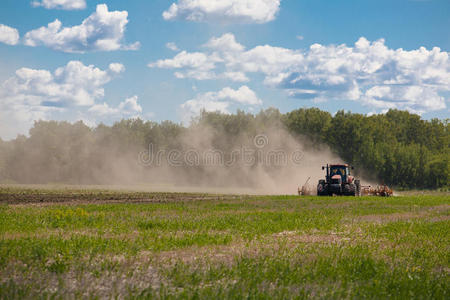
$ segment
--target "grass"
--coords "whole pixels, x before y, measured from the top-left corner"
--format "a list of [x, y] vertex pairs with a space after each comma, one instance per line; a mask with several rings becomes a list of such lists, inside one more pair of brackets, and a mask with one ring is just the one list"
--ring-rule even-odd
[[0, 298], [112, 298], [231, 298], [269, 299], [324, 298], [419, 298], [448, 299], [450, 295], [450, 198], [446, 195], [407, 196], [387, 198], [361, 197], [236, 196], [228, 195], [156, 193], [76, 189], [38, 189], [6, 187], [0, 189]]

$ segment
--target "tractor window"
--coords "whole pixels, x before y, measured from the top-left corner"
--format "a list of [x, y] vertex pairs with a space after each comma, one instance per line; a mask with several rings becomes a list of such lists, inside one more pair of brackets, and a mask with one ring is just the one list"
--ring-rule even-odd
[[346, 169], [344, 167], [340, 168], [341, 167], [335, 167], [337, 168], [332, 168], [331, 170], [331, 174], [332, 176], [337, 174], [338, 175], [345, 176], [346, 174]]

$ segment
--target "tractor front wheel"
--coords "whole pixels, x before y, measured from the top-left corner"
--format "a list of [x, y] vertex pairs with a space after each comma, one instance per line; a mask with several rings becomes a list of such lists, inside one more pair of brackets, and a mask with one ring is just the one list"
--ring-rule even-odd
[[328, 195], [328, 189], [327, 185], [326, 185], [324, 180], [319, 180], [319, 182], [317, 188], [317, 195], [320, 196], [324, 196]]

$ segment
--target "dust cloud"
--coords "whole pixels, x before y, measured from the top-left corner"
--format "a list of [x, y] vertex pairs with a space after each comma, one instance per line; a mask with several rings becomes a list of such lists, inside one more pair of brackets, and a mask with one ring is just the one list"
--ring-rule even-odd
[[294, 137], [281, 127], [268, 128], [254, 135], [227, 135], [206, 126], [199, 126], [188, 130], [180, 137], [176, 148], [157, 149], [156, 145], [149, 145], [147, 149], [138, 153], [137, 158], [137, 165], [129, 163], [134, 155], [129, 153], [124, 158], [112, 160], [110, 164], [115, 165], [109, 174], [113, 176], [114, 180], [104, 174], [96, 174], [106, 183], [138, 183], [160, 191], [186, 191], [261, 194], [297, 194], [297, 188], [302, 186], [309, 178], [309, 183], [314, 191], [318, 180], [325, 177], [321, 166], [331, 162], [338, 163], [343, 161], [335, 155], [325, 145], [315, 146], [305, 137]]
[[[343, 162], [340, 158], [333, 154], [327, 146], [315, 143], [303, 136], [293, 136], [281, 125], [266, 126], [242, 132], [228, 133], [209, 126], [196, 124], [184, 129], [177, 136], [164, 143], [150, 141], [144, 145], [136, 142], [129, 135], [116, 138], [96, 132], [79, 130], [73, 130], [73, 134], [67, 134], [67, 130], [62, 134], [33, 134], [28, 138], [17, 139], [6, 146], [11, 150], [6, 160], [9, 161], [8, 169], [1, 172], [1, 181], [6, 182], [29, 184], [64, 184], [113, 186], [130, 189], [161, 191], [255, 194], [297, 194], [297, 188], [302, 186], [310, 177], [309, 183], [314, 192], [318, 180], [325, 175], [321, 167], [327, 163], [339, 163]], [[0, 157], [5, 161], [4, 151], [0, 151]]]

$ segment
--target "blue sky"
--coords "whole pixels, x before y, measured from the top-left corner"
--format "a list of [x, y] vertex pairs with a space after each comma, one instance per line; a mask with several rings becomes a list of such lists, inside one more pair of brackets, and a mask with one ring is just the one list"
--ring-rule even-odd
[[303, 107], [318, 107], [333, 113], [341, 109], [364, 113], [381, 113], [390, 108], [406, 109], [420, 114], [425, 118], [448, 118], [450, 93], [450, 17], [450, 0], [335, 1], [307, 0], [211, 0], [207, 1], [175, 0], [94, 1], [88, 0], [2, 0], [0, 7], [0, 115], [0, 137], [6, 140], [27, 132], [36, 119], [49, 119], [75, 121], [80, 119], [92, 126], [101, 122], [109, 123], [122, 118], [137, 117], [158, 121], [167, 119], [186, 123], [202, 109], [233, 112], [237, 109], [253, 112], [270, 107], [277, 107], [283, 112]]

